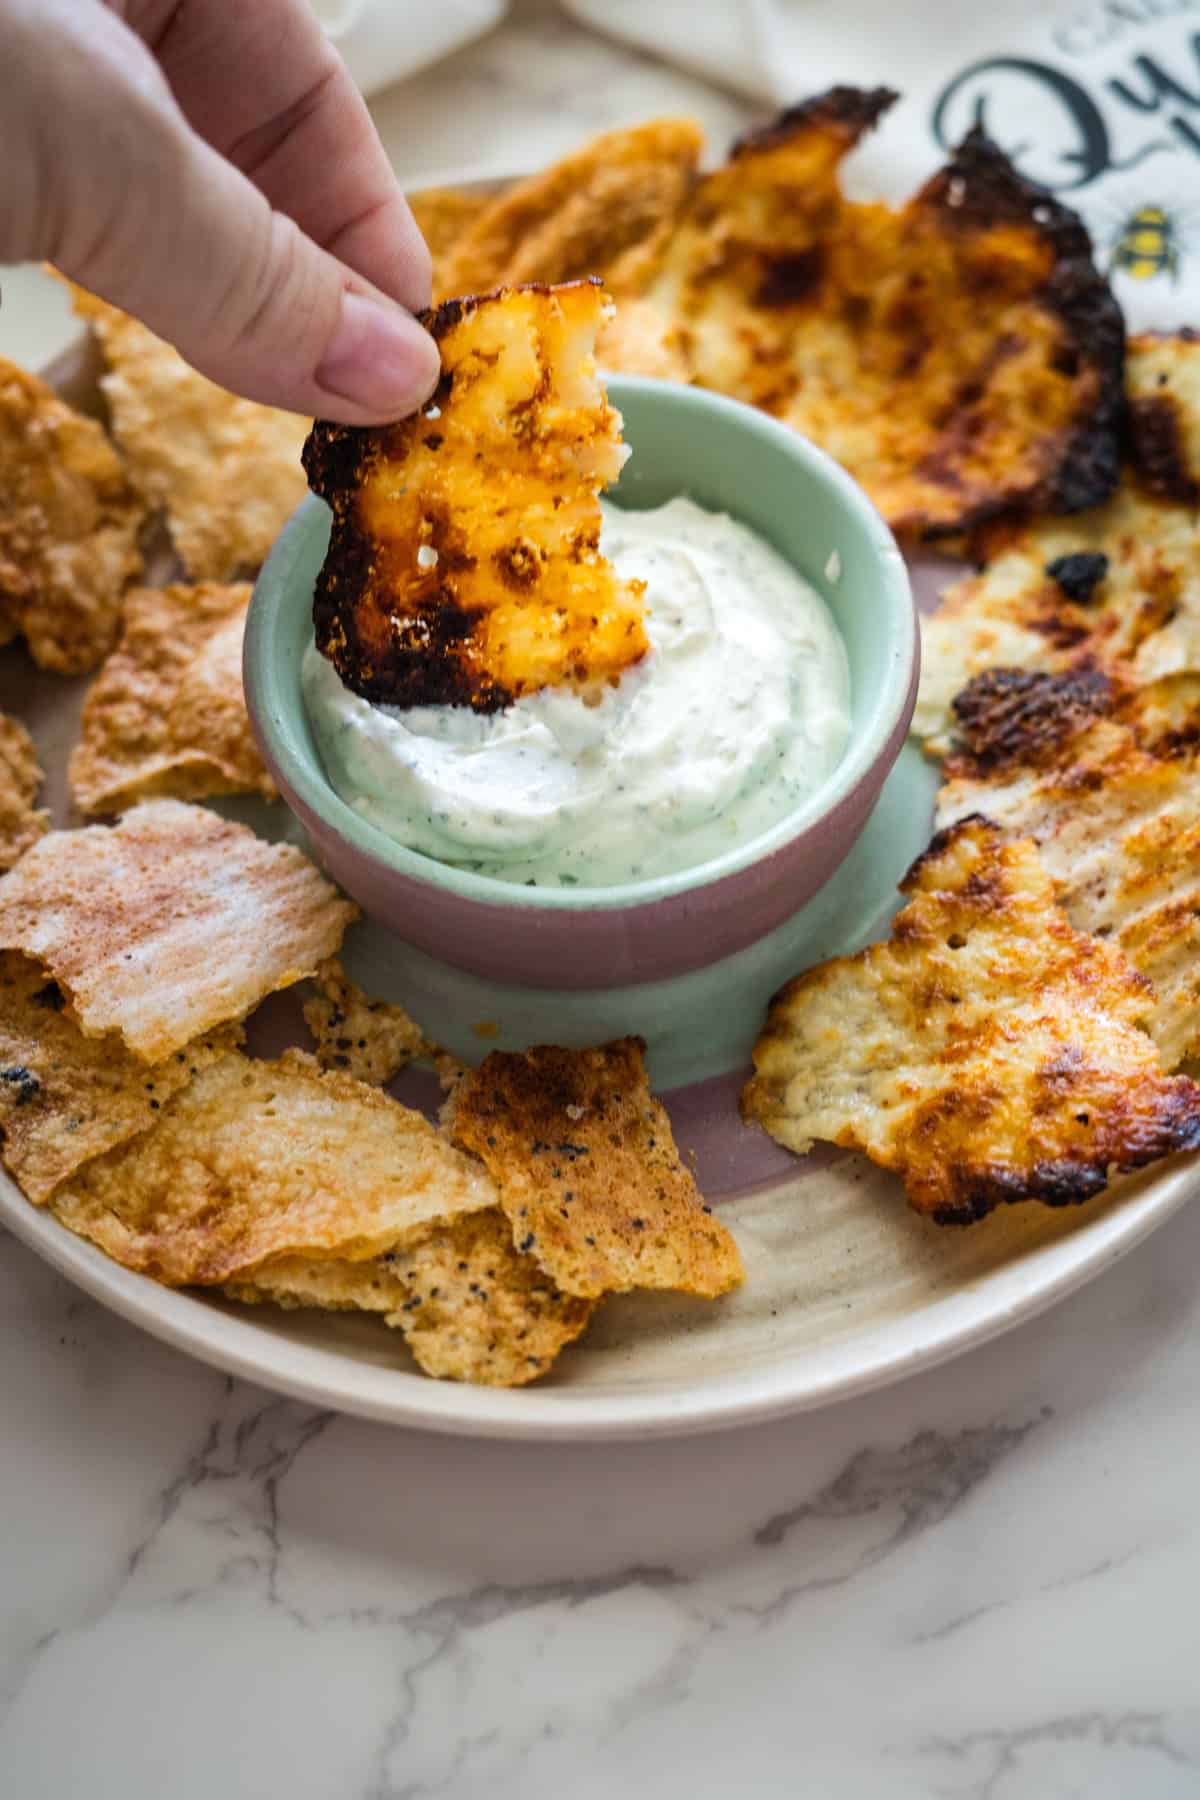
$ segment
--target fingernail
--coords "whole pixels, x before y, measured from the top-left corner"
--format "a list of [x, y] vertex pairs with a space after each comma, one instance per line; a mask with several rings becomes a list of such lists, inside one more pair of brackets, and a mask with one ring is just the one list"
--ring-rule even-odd
[[427, 399], [438, 379], [439, 359], [436, 346], [428, 334], [409, 316], [348, 290], [343, 293], [339, 318], [315, 377], [322, 389], [376, 414], [381, 420], [409, 413]]

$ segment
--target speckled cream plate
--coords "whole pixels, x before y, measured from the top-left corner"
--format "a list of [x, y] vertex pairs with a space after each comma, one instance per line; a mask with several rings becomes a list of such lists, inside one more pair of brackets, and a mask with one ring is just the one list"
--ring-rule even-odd
[[[737, 1120], [738, 1070], [712, 1066], [687, 990], [668, 985], [612, 996], [607, 1031], [641, 1030], [650, 1038], [651, 1070], [680, 1070], [680, 1044], [692, 1045], [682, 1085], [665, 1094], [679, 1141], [694, 1157], [700, 1185], [739, 1239], [748, 1274], [744, 1289], [717, 1305], [649, 1294], [609, 1301], [544, 1383], [515, 1392], [434, 1382], [417, 1373], [398, 1335], [372, 1319], [234, 1306], [196, 1293], [170, 1291], [120, 1268], [34, 1207], [0, 1174], [0, 1222], [81, 1288], [148, 1332], [218, 1367], [318, 1405], [409, 1426], [499, 1438], [594, 1439], [666, 1435], [754, 1421], [863, 1392], [955, 1355], [1043, 1309], [1107, 1268], [1182, 1205], [1197, 1188], [1196, 1159], [1178, 1159], [1078, 1209], [1013, 1208], [966, 1230], [939, 1229], [909, 1212], [898, 1184], [853, 1154], [823, 1150], [796, 1161]], [[905, 750], [852, 856], [794, 929], [798, 966], [877, 935], [895, 903], [894, 883], [927, 838], [934, 783], [932, 773], [913, 749]], [[554, 999], [488, 989], [408, 951], [374, 927], [361, 924], [347, 941], [347, 966], [374, 992], [402, 994], [425, 1025], [453, 1047], [469, 1044], [475, 1021], [496, 1020], [504, 1043], [554, 1036]], [[28, 720], [49, 776], [47, 805], [65, 823], [65, 769], [85, 684], [42, 676], [15, 650], [0, 653], [0, 706]], [[298, 1035], [296, 1007], [285, 999], [262, 1008], [251, 1034], [251, 1048], [270, 1053]], [[274, 835], [295, 833], [283, 809], [234, 802], [226, 809]], [[76, 399], [87, 400], [87, 372], [77, 358], [55, 368], [55, 379]], [[736, 972], [762, 1008], [765, 964], [751, 952]], [[432, 1094], [408, 1076], [402, 1094], [419, 1105]]]

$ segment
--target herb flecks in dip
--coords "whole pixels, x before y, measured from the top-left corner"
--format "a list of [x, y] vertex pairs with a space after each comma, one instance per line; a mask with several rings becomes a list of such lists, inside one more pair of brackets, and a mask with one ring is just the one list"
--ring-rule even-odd
[[645, 578], [651, 652], [592, 705], [572, 688], [544, 689], [491, 716], [451, 707], [377, 707], [344, 688], [334, 668], [311, 648], [302, 672], [307, 706], [329, 778], [338, 793], [366, 819], [400, 843], [435, 858], [514, 883], [554, 886], [611, 885], [691, 868], [749, 841], [774, 825], [823, 782], [840, 758], [849, 729], [848, 672], [844, 647], [821, 597], [777, 553], [747, 527], [679, 497], [650, 512], [604, 507], [602, 549], [622, 578]]

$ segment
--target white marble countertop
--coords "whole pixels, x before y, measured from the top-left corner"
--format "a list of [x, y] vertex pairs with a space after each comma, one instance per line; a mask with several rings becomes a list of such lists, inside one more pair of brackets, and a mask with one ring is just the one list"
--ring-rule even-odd
[[[781, 1425], [661, 1445], [540, 1450], [423, 1437], [328, 1416], [224, 1378], [151, 1341], [73, 1290], [9, 1237], [0, 1238], [0, 1493], [0, 1791], [14, 1800], [254, 1800], [276, 1792], [294, 1800], [542, 1800], [542, 1796], [805, 1796], [878, 1800], [1171, 1800], [1200, 1793], [1200, 1510], [1189, 1487], [1200, 1358], [1200, 1211], [1192, 1207], [1074, 1300], [991, 1345], [897, 1389]], [[377, 111], [399, 167], [417, 177], [458, 165], [530, 165], [595, 128], [674, 105], [700, 113], [719, 139], [743, 116], [735, 102], [579, 32], [533, 2], [496, 36], [381, 99]], [[58, 347], [68, 326], [59, 295], [33, 271], [5, 277], [0, 350], [35, 363]]]

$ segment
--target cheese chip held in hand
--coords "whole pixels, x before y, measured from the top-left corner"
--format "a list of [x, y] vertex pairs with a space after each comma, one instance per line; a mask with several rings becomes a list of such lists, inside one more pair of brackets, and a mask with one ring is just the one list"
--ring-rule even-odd
[[617, 415], [596, 376], [593, 353], [597, 329], [612, 309], [599, 283], [507, 288], [482, 297], [447, 301], [423, 319], [441, 347], [443, 374], [432, 401], [415, 417], [374, 429], [317, 422], [304, 450], [309, 485], [333, 508], [332, 541], [313, 599], [316, 643], [349, 688], [372, 701], [400, 706], [461, 705], [486, 714], [549, 685], [593, 686], [616, 678], [646, 652], [641, 581], [619, 581], [599, 550], [599, 491], [617, 478], [625, 457]]

